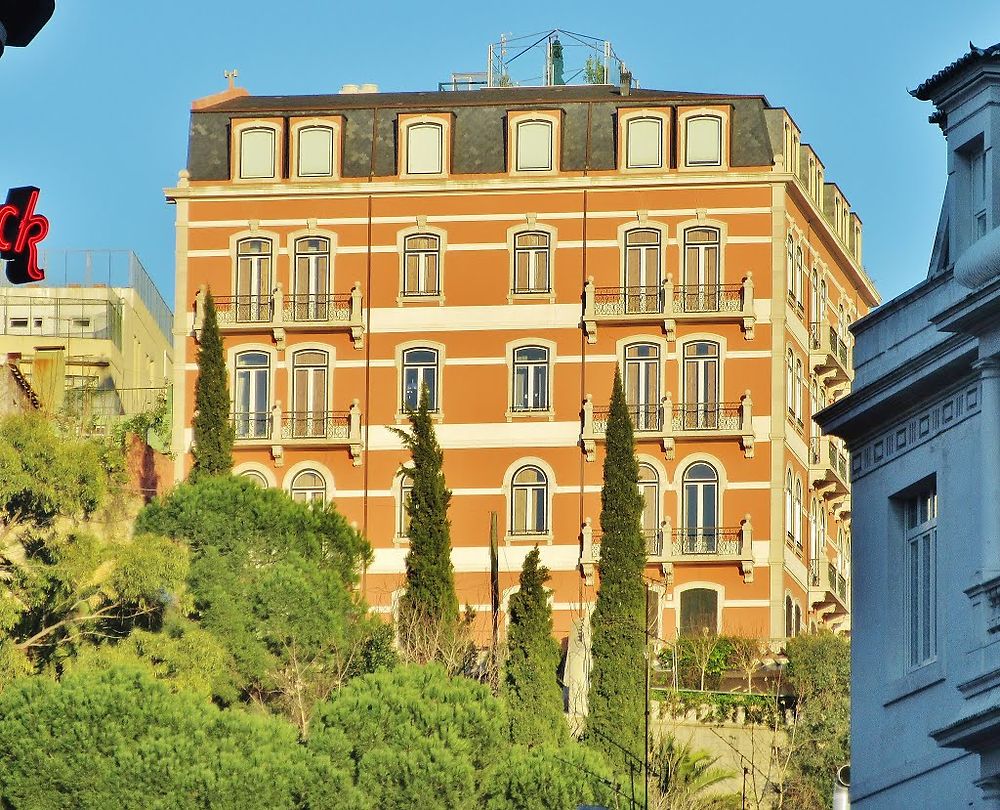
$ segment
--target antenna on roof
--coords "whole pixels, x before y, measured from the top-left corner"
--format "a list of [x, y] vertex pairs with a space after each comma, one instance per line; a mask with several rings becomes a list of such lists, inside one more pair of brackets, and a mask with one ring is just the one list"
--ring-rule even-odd
[[234, 70], [224, 71], [224, 76], [228, 81], [228, 85], [229, 89], [235, 89], [235, 80], [239, 75], [238, 69], [232, 69]]

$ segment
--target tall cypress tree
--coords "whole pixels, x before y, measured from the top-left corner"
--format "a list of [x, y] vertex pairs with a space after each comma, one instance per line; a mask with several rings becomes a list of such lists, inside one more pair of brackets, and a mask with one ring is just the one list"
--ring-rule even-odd
[[219, 330], [213, 297], [208, 290], [204, 303], [205, 310], [197, 354], [198, 374], [195, 387], [195, 413], [192, 426], [194, 443], [193, 451], [194, 463], [190, 476], [192, 480], [202, 477], [229, 473], [232, 468], [233, 427], [230, 421], [230, 401], [222, 340]]
[[645, 738], [644, 733], [645, 694], [644, 688], [645, 592], [643, 578], [645, 550], [641, 526], [643, 502], [637, 486], [638, 465], [635, 453], [633, 429], [625, 399], [620, 373], [616, 368], [606, 432], [606, 451], [603, 470], [600, 559], [598, 567], [599, 591], [591, 621], [592, 643], [589, 703], [586, 737], [590, 745], [606, 754], [610, 762], [623, 765], [639, 775], [644, 759]]
[[421, 392], [418, 410], [409, 412], [410, 432], [395, 430], [411, 453], [412, 463], [403, 473], [411, 482], [409, 513], [409, 552], [406, 559], [406, 591], [400, 603], [401, 633], [404, 646], [408, 643], [407, 635], [417, 631], [424, 639], [431, 630], [457, 626], [459, 609], [451, 557], [450, 522], [447, 515], [451, 494], [447, 488], [442, 468], [443, 453], [437, 441], [429, 409], [429, 395], [425, 386]]
[[530, 746], [563, 741], [567, 738], [567, 729], [563, 713], [563, 694], [556, 678], [560, 657], [559, 648], [553, 636], [552, 616], [544, 585], [549, 578], [549, 570], [540, 564], [540, 554], [537, 545], [525, 558], [520, 577], [520, 588], [509, 599], [508, 654], [502, 687], [509, 705], [512, 742]]

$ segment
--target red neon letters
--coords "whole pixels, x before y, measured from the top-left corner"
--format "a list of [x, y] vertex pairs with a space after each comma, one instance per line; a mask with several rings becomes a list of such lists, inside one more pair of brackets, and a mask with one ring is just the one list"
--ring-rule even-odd
[[44, 280], [45, 275], [43, 269], [38, 266], [38, 243], [44, 239], [50, 229], [47, 218], [35, 213], [39, 192], [37, 187], [28, 186], [10, 189], [6, 202], [0, 209], [0, 258], [5, 259], [8, 279], [16, 285]]

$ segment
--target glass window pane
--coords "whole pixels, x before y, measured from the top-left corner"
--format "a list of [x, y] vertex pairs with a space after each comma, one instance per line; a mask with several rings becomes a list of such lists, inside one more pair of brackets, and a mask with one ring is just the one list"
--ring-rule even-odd
[[250, 129], [242, 131], [240, 138], [240, 178], [274, 178], [274, 169], [275, 135], [273, 130], [267, 129]]
[[686, 165], [721, 165], [722, 160], [721, 149], [721, 119], [713, 116], [700, 116], [686, 120]]
[[326, 127], [309, 127], [299, 130], [298, 147], [298, 176], [331, 176], [333, 169], [333, 130]]
[[542, 170], [550, 170], [552, 166], [552, 125], [548, 122], [538, 121], [522, 122], [517, 125], [516, 162], [517, 170], [521, 171]]
[[660, 119], [644, 118], [631, 120], [628, 125], [627, 138], [627, 167], [632, 168], [657, 168], [662, 166], [662, 123]]
[[436, 124], [418, 124], [407, 127], [407, 166], [406, 170], [408, 174], [438, 174], [442, 172], [442, 139], [443, 131], [441, 126]]

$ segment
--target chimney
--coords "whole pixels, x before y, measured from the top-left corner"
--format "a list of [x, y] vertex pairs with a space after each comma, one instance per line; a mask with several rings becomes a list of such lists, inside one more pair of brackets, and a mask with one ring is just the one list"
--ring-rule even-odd
[[630, 96], [632, 81], [632, 74], [623, 66], [620, 72], [620, 96]]
[[378, 93], [379, 89], [378, 85], [373, 83], [365, 83], [360, 86], [359, 93]]
[[357, 94], [359, 91], [359, 86], [356, 84], [344, 84], [340, 90], [340, 94]]

